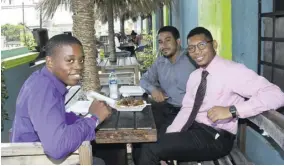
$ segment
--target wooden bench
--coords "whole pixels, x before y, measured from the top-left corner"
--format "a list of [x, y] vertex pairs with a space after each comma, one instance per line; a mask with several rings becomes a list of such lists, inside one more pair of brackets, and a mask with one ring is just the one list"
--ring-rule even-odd
[[42, 146], [40, 142], [28, 143], [1, 143], [1, 165], [59, 165], [57, 164], [64, 165], [74, 165], [78, 164], [83, 165], [93, 165], [92, 147], [89, 141], [85, 141], [81, 145], [78, 150], [77, 150], [71, 154], [66, 158], [61, 160], [56, 160], [52, 159], [45, 154]]
[[282, 150], [284, 150], [284, 115], [274, 110], [271, 110], [245, 120], [241, 120], [239, 124], [239, 128], [237, 140], [236, 139], [235, 144], [230, 154], [224, 157], [213, 161], [191, 162], [177, 162], [177, 164], [182, 165], [195, 165], [199, 164], [204, 165], [250, 165], [254, 163], [250, 162], [245, 154], [246, 136], [246, 128], [248, 123], [252, 123], [259, 127], [260, 129], [265, 131]]

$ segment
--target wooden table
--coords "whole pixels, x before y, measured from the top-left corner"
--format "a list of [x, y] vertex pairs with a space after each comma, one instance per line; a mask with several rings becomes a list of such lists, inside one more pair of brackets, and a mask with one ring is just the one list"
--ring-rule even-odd
[[117, 72], [133, 72], [135, 77], [135, 83], [133, 84], [139, 84], [140, 77], [139, 68], [139, 64], [136, 58], [137, 57], [117, 57], [117, 61], [114, 63], [110, 62], [109, 59], [110, 58], [105, 58], [102, 60], [98, 62], [98, 66], [102, 73], [109, 73], [113, 70], [115, 70]]
[[[122, 112], [114, 111], [110, 118], [106, 120], [98, 126], [98, 130], [96, 133], [96, 142], [100, 144], [119, 143], [126, 143], [153, 142], [157, 141], [157, 133], [154, 119], [151, 108], [151, 105], [147, 105], [142, 112]], [[80, 86], [74, 86], [69, 89], [69, 93], [66, 96], [65, 106], [68, 108], [78, 100], [80, 92]]]

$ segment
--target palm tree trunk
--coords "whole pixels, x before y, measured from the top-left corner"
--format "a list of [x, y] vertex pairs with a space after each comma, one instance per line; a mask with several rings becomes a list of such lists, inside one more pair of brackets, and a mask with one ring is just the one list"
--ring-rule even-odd
[[108, 15], [107, 13], [108, 17], [107, 15], [108, 21], [108, 29], [109, 35], [108, 33], [109, 44], [110, 56], [109, 60], [112, 62], [116, 62], [115, 48], [114, 35], [114, 26], [113, 9], [113, 0], [107, 0], [107, 9]]
[[91, 90], [95, 91], [99, 91], [100, 89], [100, 84], [97, 65], [96, 59], [97, 55], [95, 40], [95, 31], [94, 26], [95, 22], [94, 15], [94, 1], [92, 0], [72, 0], [73, 22], [73, 32], [74, 36], [78, 38], [82, 43], [84, 51], [85, 59], [84, 69], [83, 74], [82, 87], [84, 92]]
[[125, 29], [124, 25], [125, 25], [124, 15], [120, 17], [120, 31], [123, 37], [125, 35], [125, 31], [124, 27]]

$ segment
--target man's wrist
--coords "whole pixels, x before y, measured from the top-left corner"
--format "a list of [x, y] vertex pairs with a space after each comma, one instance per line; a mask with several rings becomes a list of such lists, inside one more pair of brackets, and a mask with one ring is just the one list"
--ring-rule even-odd
[[152, 86], [150, 86], [147, 88], [151, 96], [152, 92], [156, 89], [156, 87], [151, 85]]

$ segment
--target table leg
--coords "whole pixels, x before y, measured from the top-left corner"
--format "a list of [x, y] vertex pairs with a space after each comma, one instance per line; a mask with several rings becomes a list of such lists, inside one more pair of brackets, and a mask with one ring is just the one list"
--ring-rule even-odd
[[132, 144], [131, 143], [127, 143], [126, 145], [127, 153], [127, 164], [130, 165], [134, 165], [134, 163], [132, 155]]

